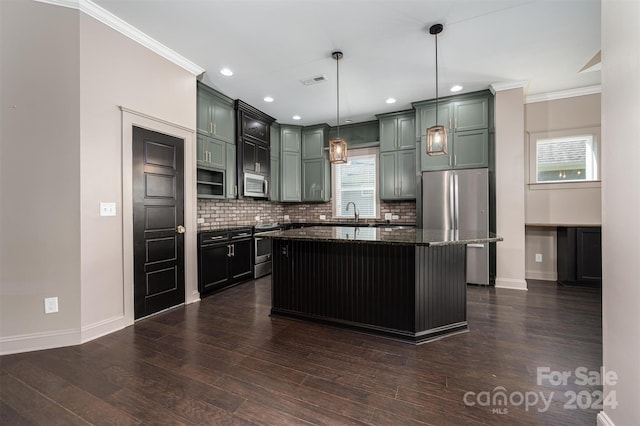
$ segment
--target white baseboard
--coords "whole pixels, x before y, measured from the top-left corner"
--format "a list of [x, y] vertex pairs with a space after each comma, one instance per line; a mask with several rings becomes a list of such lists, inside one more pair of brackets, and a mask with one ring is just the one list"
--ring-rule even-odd
[[604, 411], [600, 411], [597, 416], [597, 425], [600, 426], [615, 426], [614, 422], [612, 421]]
[[42, 332], [10, 336], [0, 338], [0, 355], [4, 355], [18, 353], [43, 350], [76, 345], [80, 343], [80, 332], [76, 329], [70, 330], [60, 330], [49, 332]]
[[84, 343], [122, 329], [131, 324], [126, 323], [124, 316], [118, 316], [82, 327], [81, 332], [81, 339], [80, 343]]
[[42, 332], [10, 336], [0, 338], [0, 355], [4, 355], [65, 347], [78, 345], [90, 341], [121, 329], [127, 326], [124, 316], [119, 316], [85, 326], [80, 329], [59, 330], [50, 332]]
[[526, 280], [522, 279], [523, 280], [517, 279], [496, 278], [495, 287], [497, 288], [514, 289], [527, 291], [527, 285]]
[[528, 270], [530, 271], [525, 271], [525, 278], [527, 279], [531, 279], [549, 281], [557, 281], [557, 273], [553, 272], [537, 271]]

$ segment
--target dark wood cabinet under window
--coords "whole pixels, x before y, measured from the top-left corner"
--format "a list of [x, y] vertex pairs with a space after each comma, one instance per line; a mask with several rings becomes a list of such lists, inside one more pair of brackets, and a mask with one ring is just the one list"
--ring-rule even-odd
[[561, 284], [580, 286], [601, 286], [602, 280], [601, 227], [557, 227], [557, 258], [558, 280]]

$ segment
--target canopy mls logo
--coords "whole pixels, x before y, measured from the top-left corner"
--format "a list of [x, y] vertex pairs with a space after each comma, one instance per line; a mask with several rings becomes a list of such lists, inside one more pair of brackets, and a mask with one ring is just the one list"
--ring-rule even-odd
[[[613, 371], [606, 371], [603, 366], [600, 371], [590, 370], [586, 367], [579, 367], [572, 371], [555, 371], [548, 367], [538, 367], [536, 385], [541, 386], [564, 386], [573, 385], [587, 388], [579, 391], [573, 390], [568, 390], [563, 393], [566, 401], [562, 407], [567, 410], [584, 409], [601, 410], [605, 407], [616, 408], [618, 404], [615, 390], [611, 390], [604, 394], [602, 390], [590, 390], [595, 386], [616, 386], [618, 379], [617, 373]], [[539, 412], [547, 412], [557, 391], [515, 391], [509, 392], [504, 386], [498, 386], [489, 391], [474, 392], [470, 390], [464, 394], [463, 399], [466, 406], [473, 406], [490, 407], [492, 414], [499, 414], [503, 415], [509, 413], [509, 407], [524, 407], [525, 411], [535, 409]]]

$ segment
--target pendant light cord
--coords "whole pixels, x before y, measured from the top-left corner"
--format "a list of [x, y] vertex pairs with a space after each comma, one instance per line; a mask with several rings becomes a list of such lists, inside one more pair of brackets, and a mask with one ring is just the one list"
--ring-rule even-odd
[[436, 113], [435, 115], [436, 121], [435, 125], [438, 125], [439, 121], [438, 120], [438, 35], [436, 32], [435, 37], [435, 55], [436, 77]]
[[338, 55], [336, 58], [336, 62], [337, 88], [337, 134], [338, 140], [340, 137], [340, 131], [339, 127], [340, 117], [339, 89], [339, 61], [340, 59]]

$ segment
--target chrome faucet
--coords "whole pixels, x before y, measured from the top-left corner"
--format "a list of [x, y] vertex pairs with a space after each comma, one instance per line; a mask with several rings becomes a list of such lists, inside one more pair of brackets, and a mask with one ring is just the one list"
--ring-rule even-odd
[[346, 207], [346, 211], [349, 211], [349, 206], [352, 205], [353, 205], [354, 209], [354, 217], [356, 222], [358, 222], [359, 218], [359, 213], [356, 204], [353, 202], [349, 202]]

